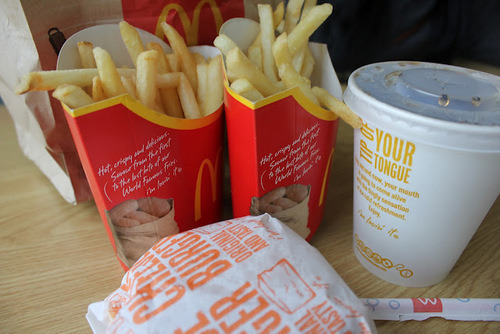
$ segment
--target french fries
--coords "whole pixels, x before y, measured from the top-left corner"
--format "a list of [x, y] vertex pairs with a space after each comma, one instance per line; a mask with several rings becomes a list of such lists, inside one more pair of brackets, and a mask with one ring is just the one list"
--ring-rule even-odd
[[79, 108], [86, 105], [93, 103], [92, 98], [79, 86], [63, 84], [61, 85], [53, 92], [53, 96], [61, 101], [67, 105], [71, 108]]
[[94, 56], [99, 75], [101, 79], [102, 87], [104, 92], [107, 97], [112, 97], [124, 94], [127, 92], [121, 81], [121, 78], [111, 57], [109, 53], [105, 50], [99, 47], [95, 47], [93, 51]]
[[136, 79], [137, 97], [140, 102], [151, 109], [155, 110], [159, 112], [163, 112], [157, 102], [157, 94], [156, 81], [158, 57], [158, 52], [155, 50], [150, 50], [139, 53], [136, 62], [137, 74]]
[[179, 58], [181, 70], [185, 73], [191, 85], [192, 89], [196, 91], [197, 87], [196, 66], [196, 60], [194, 56], [190, 53], [184, 40], [176, 30], [170, 25], [165, 22], [162, 22], [161, 26], [174, 52]]
[[120, 21], [119, 26], [120, 32], [124, 43], [130, 56], [135, 67], [137, 67], [137, 59], [140, 53], [144, 52], [144, 46], [141, 39], [139, 34], [135, 28], [125, 21]]
[[[220, 55], [207, 60], [200, 54], [190, 52], [184, 40], [174, 28], [165, 23], [162, 27], [173, 52], [167, 54], [159, 43], [149, 42], [144, 46], [137, 28], [124, 21], [119, 23], [120, 35], [135, 68], [118, 68], [108, 51], [100, 47], [94, 47], [89, 41], [79, 41], [77, 45], [81, 65], [81, 69], [31, 72], [24, 76], [16, 88], [16, 94], [22, 94], [33, 91], [54, 91], [52, 95], [71, 108], [78, 108], [126, 93], [136, 99], [148, 108], [171, 117], [192, 119], [206, 116], [218, 109], [223, 101], [223, 82], [222, 59]], [[201, 69], [197, 72], [198, 64]]]
[[270, 5], [258, 5], [260, 31], [248, 48], [246, 55], [227, 35], [221, 34], [214, 40], [214, 44], [225, 57], [226, 72], [230, 89], [251, 101], [255, 102], [284, 90], [296, 87], [312, 102], [331, 111], [351, 126], [357, 128], [361, 126], [361, 119], [344, 104], [322, 88], [312, 86], [310, 78], [314, 71], [315, 60], [308, 43], [310, 37], [325, 20], [331, 15], [333, 8], [331, 4], [325, 3], [317, 6], [317, 0], [289, 0], [284, 11], [283, 2], [273, 12]]
[[344, 103], [333, 96], [324, 89], [319, 87], [313, 87], [312, 91], [315, 95], [319, 101], [320, 105], [333, 111], [343, 120], [354, 128], [360, 128], [362, 125], [362, 120], [347, 107]]

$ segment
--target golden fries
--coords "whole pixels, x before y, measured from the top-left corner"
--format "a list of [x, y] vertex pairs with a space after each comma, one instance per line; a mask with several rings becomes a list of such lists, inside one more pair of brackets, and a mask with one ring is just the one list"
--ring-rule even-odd
[[23, 94], [30, 91], [38, 91], [53, 90], [63, 84], [68, 84], [82, 87], [92, 85], [93, 76], [99, 75], [97, 69], [74, 69], [76, 70], [52, 71], [48, 71], [32, 72], [27, 74], [22, 77], [20, 82], [16, 88], [16, 94]]
[[133, 26], [123, 20], [119, 25], [120, 32], [124, 43], [130, 56], [135, 67], [137, 67], [137, 59], [140, 53], [144, 51], [144, 46], [137, 30]]
[[[95, 76], [93, 79], [92, 86], [92, 92], [91, 90], [92, 95], [92, 99], [94, 102], [98, 102], [103, 100], [106, 99], [102, 86], [101, 80], [100, 80], [99, 76]], [[121, 77], [123, 83], [124, 78], [125, 77]]]
[[93, 50], [93, 44], [87, 41], [81, 41], [77, 43], [77, 47], [79, 54], [80, 58], [81, 68], [96, 68], [96, 64], [94, 58], [92, 50]]
[[277, 77], [275, 64], [274, 59], [272, 52], [272, 46], [275, 40], [275, 36], [273, 20], [273, 14], [272, 9], [270, 5], [258, 5], [259, 21], [260, 19], [261, 37], [262, 61], [262, 66], [264, 74], [274, 83], [278, 81]]
[[196, 91], [197, 87], [196, 66], [196, 61], [194, 56], [190, 53], [184, 40], [178, 32], [171, 26], [165, 22], [162, 22], [161, 26], [175, 54], [179, 57], [181, 70], [185, 73], [191, 85], [192, 89]]
[[127, 92], [122, 83], [121, 82], [121, 78], [111, 57], [109, 53], [105, 50], [99, 47], [95, 47], [93, 51], [94, 56], [104, 92], [107, 97], [108, 98], [124, 94]]
[[254, 102], [263, 99], [264, 97], [248, 80], [244, 78], [234, 80], [230, 86], [230, 87], [233, 91], [249, 100]]
[[290, 52], [293, 56], [302, 46], [306, 45], [310, 37], [319, 26], [332, 14], [333, 8], [331, 4], [326, 3], [312, 7], [309, 11], [297, 24], [290, 32], [288, 35], [288, 41]]
[[222, 56], [218, 55], [213, 57], [208, 64], [207, 76], [209, 79], [209, 83], [207, 88], [205, 104], [203, 107], [202, 112], [203, 116], [207, 116], [209, 114], [220, 106], [223, 100], [223, 83]]
[[[85, 41], [78, 42], [77, 45], [82, 69], [32, 72], [25, 75], [16, 88], [16, 94], [23, 94], [32, 91], [40, 91], [55, 90], [53, 95], [71, 108], [78, 108], [126, 93], [147, 107], [160, 113], [179, 118], [199, 118], [210, 114], [219, 108], [223, 99], [223, 76], [221, 55], [206, 60], [203, 55], [189, 51], [185, 42], [175, 29], [164, 23], [163, 28], [173, 51], [172, 53], [166, 53], [158, 42], [149, 42], [144, 46], [137, 29], [125, 22], [121, 22], [119, 26], [120, 34], [134, 65], [134, 68], [117, 68], [110, 54], [102, 47], [93, 47], [92, 43]], [[200, 69], [197, 73], [197, 65]]]
[[256, 68], [248, 59], [239, 48], [233, 48], [229, 53], [226, 58], [226, 62], [227, 70], [232, 73], [238, 77], [246, 78], [249, 81], [259, 90], [264, 97], [266, 97], [278, 93], [280, 90], [267, 76]]
[[155, 110], [159, 112], [163, 112], [157, 103], [157, 97], [156, 78], [157, 72], [158, 52], [155, 50], [149, 50], [140, 53], [137, 58], [137, 72], [136, 81], [137, 97], [140, 102], [151, 109]]
[[177, 89], [181, 103], [184, 113], [185, 118], [189, 119], [193, 119], [202, 117], [198, 105], [194, 92], [191, 86], [187, 77], [188, 76], [181, 72], [179, 83], [179, 85]]
[[284, 21], [284, 30], [282, 30], [286, 33], [290, 33], [293, 28], [297, 25], [301, 16], [301, 12], [304, 1], [305, 0], [289, 0], [286, 9]]
[[71, 108], [77, 108], [93, 103], [92, 99], [81, 87], [73, 85], [68, 85], [64, 84], [59, 86], [53, 93], [52, 95], [59, 100], [64, 103]]
[[320, 104], [321, 105], [333, 112], [337, 115], [343, 120], [354, 128], [360, 128], [362, 125], [362, 120], [347, 107], [344, 103], [333, 96], [324, 89], [319, 87], [313, 87], [312, 91], [318, 99]]
[[237, 46], [227, 35], [223, 34], [219, 34], [214, 40], [214, 45], [220, 50], [223, 55], [227, 56], [230, 51], [234, 48], [237, 48]]
[[[269, 5], [258, 5], [260, 31], [249, 46], [246, 55], [228, 36], [221, 34], [215, 39], [214, 44], [225, 57], [226, 73], [230, 88], [236, 93], [253, 102], [258, 101], [283, 90], [297, 87], [311, 101], [317, 105], [332, 111], [353, 127], [359, 127], [362, 120], [344, 104], [322, 88], [316, 87], [312, 88], [310, 79], [314, 70], [315, 60], [308, 43], [310, 37], [319, 26], [329, 17], [333, 10], [332, 5], [327, 3], [318, 6], [316, 0], [289, 0], [284, 11], [284, 2], [280, 3], [273, 12]], [[281, 33], [276, 37], [276, 32], [282, 29]]]

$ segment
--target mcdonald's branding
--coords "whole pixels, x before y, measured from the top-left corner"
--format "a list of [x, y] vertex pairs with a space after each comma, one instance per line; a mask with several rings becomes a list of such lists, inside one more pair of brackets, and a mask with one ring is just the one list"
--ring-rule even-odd
[[443, 307], [441, 299], [437, 298], [412, 298], [414, 312], [422, 313], [437, 312], [443, 312]]
[[322, 184], [320, 196], [318, 206], [320, 206], [323, 204], [327, 190], [328, 182], [328, 178], [334, 155], [334, 148], [332, 148], [328, 161], [325, 168], [325, 172], [324, 172]]
[[220, 148], [216, 156], [215, 167], [212, 163], [208, 158], [204, 159], [200, 165], [197, 176], [195, 191], [195, 221], [198, 221], [202, 216], [201, 198], [203, 193], [210, 194], [207, 192], [202, 192], [202, 183], [205, 167], [207, 167], [210, 176], [210, 180], [212, 201], [215, 202], [217, 199], [217, 188], [219, 183], [217, 181], [217, 177], [220, 166], [222, 148]]
[[175, 27], [180, 34], [184, 34], [186, 41], [188, 45], [212, 45], [214, 39], [218, 34], [219, 29], [223, 22], [231, 18], [245, 16], [244, 4], [244, 0], [165, 0], [161, 1], [151, 0], [122, 0], [123, 19], [136, 27], [150, 32], [157, 35], [160, 38], [164, 39], [164, 35], [161, 27], [161, 22], [166, 22]]

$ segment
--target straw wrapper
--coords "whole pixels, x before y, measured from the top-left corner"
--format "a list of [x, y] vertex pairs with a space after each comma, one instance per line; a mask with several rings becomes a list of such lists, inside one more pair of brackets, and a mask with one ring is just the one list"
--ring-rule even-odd
[[362, 300], [374, 320], [397, 320], [401, 321], [414, 320], [422, 321], [432, 317], [440, 317], [449, 320], [476, 321], [500, 321], [500, 299], [457, 298], [411, 298], [405, 299], [383, 298], [366, 298]]

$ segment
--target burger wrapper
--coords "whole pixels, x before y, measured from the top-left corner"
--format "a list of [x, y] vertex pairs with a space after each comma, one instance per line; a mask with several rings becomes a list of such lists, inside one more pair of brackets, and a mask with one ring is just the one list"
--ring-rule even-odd
[[139, 259], [124, 276], [120, 287], [104, 300], [90, 305], [88, 309], [87, 319], [95, 333], [143, 333], [147, 332], [198, 333], [245, 332], [250, 333], [302, 333], [319, 332], [352, 333], [370, 333], [376, 331], [373, 321], [367, 316], [367, 309], [318, 251], [307, 243], [304, 239], [278, 220], [266, 214], [259, 216], [249, 216], [216, 223], [164, 238]]

